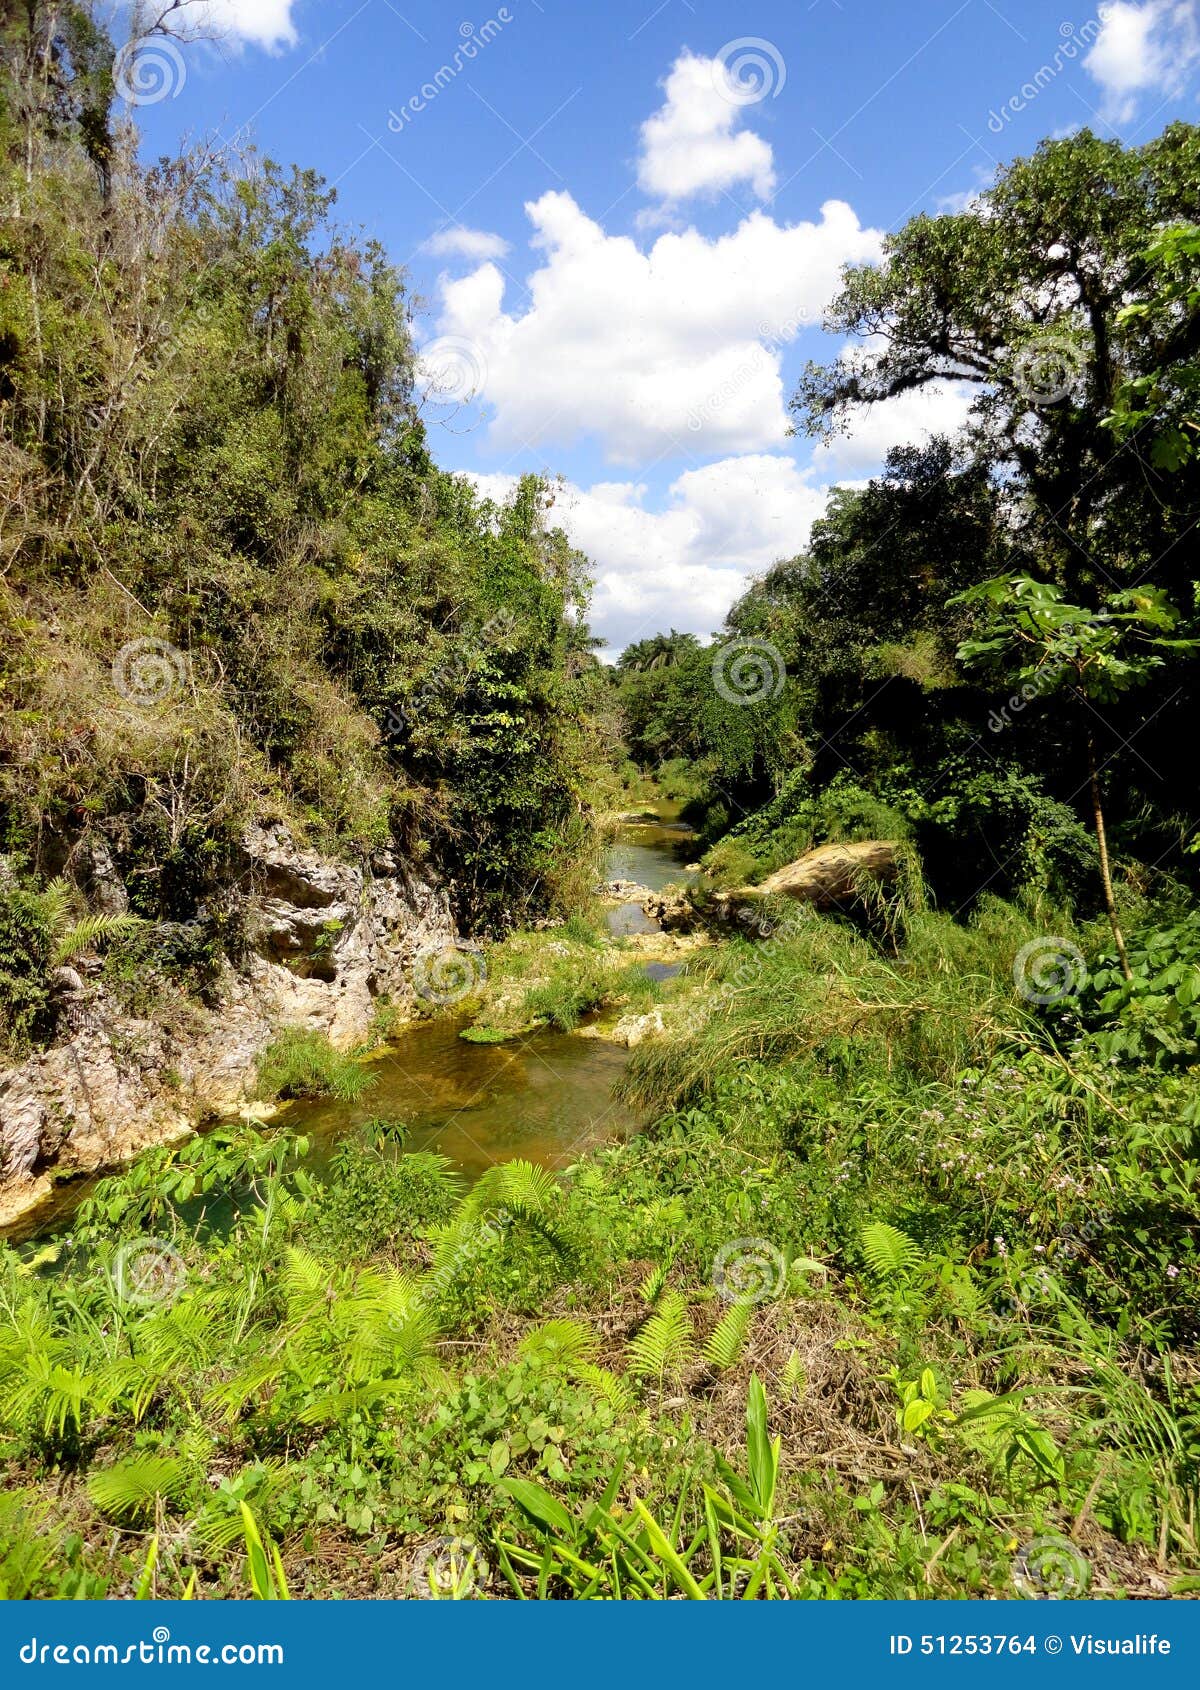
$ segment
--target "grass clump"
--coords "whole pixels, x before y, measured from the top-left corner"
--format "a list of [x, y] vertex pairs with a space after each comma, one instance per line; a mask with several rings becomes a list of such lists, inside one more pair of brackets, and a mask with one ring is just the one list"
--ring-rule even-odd
[[268, 1045], [259, 1060], [257, 1079], [260, 1095], [266, 1100], [332, 1097], [345, 1102], [356, 1102], [377, 1084], [378, 1078], [353, 1056], [336, 1050], [325, 1034], [314, 1030], [290, 1028], [285, 1030]]

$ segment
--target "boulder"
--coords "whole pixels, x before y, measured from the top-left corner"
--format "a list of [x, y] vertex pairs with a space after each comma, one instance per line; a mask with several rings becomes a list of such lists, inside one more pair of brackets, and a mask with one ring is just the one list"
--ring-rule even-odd
[[663, 930], [685, 932], [690, 931], [700, 925], [700, 918], [685, 888], [680, 886], [669, 886], [656, 893], [649, 894], [642, 904], [643, 912], [658, 923]]
[[739, 889], [719, 896], [719, 901], [729, 908], [737, 909], [771, 896], [782, 896], [808, 903], [819, 909], [830, 909], [851, 903], [860, 895], [864, 878], [884, 883], [894, 880], [899, 872], [899, 845], [892, 841], [872, 840], [849, 844], [830, 844], [815, 848], [796, 861], [776, 871], [756, 886]]

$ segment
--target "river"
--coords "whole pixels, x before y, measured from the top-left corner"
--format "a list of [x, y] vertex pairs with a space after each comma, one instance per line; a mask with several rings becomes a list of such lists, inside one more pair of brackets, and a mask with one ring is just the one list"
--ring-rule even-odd
[[[634, 1131], [639, 1121], [613, 1094], [627, 1060], [627, 1050], [606, 1040], [544, 1029], [500, 1044], [478, 1044], [461, 1039], [462, 1020], [446, 1016], [408, 1026], [367, 1060], [378, 1082], [356, 1105], [333, 1100], [298, 1101], [284, 1105], [272, 1122], [311, 1140], [310, 1165], [318, 1173], [342, 1138], [374, 1117], [405, 1122], [408, 1150], [432, 1149], [444, 1155], [471, 1181], [495, 1163], [522, 1157], [551, 1169], [565, 1167], [590, 1145]], [[682, 877], [692, 835], [675, 821], [673, 807], [661, 805], [656, 819], [621, 822], [607, 859], [606, 879], [632, 881], [654, 891]], [[64, 1183], [5, 1232], [12, 1243], [61, 1233], [100, 1175]], [[657, 928], [636, 903], [608, 910], [608, 925], [615, 936]], [[646, 971], [660, 978], [674, 970], [648, 963]]]

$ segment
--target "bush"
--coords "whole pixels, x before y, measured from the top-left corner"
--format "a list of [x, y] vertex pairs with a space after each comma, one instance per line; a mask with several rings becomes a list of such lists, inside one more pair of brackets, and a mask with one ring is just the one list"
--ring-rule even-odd
[[1177, 921], [1149, 928], [1130, 937], [1126, 947], [1132, 979], [1125, 979], [1114, 951], [1105, 952], [1095, 962], [1078, 1005], [1084, 1024], [1096, 1030], [1094, 1044], [1111, 1062], [1146, 1063], [1156, 1067], [1191, 1066], [1200, 1061], [1200, 913], [1192, 910]]
[[49, 970], [53, 944], [52, 924], [43, 899], [37, 893], [21, 888], [12, 880], [0, 882], [0, 1005], [5, 1043], [15, 1052], [49, 1036], [55, 1021], [49, 985]]

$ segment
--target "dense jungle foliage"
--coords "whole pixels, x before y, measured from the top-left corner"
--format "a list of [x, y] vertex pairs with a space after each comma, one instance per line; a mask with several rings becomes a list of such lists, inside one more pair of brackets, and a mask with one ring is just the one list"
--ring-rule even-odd
[[[0, 230], [0, 468], [5, 480], [0, 820], [11, 869], [0, 894], [0, 992], [17, 1049], [59, 1036], [47, 982], [54, 967], [101, 946], [198, 980], [206, 954], [238, 954], [240, 829], [272, 815], [332, 851], [418, 853], [454, 882], [461, 922], [488, 939], [488, 991], [459, 1008], [489, 1040], [654, 1008], [622, 1083], [644, 1129], [547, 1169], [511, 1160], [469, 1187], [442, 1156], [409, 1147], [406, 1122], [370, 1116], [370, 1065], [289, 1029], [263, 1054], [263, 1095], [344, 1099], [356, 1121], [324, 1168], [288, 1115], [156, 1149], [90, 1188], [65, 1235], [0, 1250], [0, 1597], [786, 1598], [1193, 1595], [1200, 1590], [1200, 919], [1196, 907], [1197, 597], [1200, 130], [1178, 125], [1138, 150], [1079, 134], [1015, 163], [972, 211], [908, 223], [877, 267], [850, 270], [830, 323], [865, 348], [808, 373], [795, 404], [802, 426], [836, 426], [847, 406], [954, 379], [978, 387], [966, 436], [899, 451], [870, 485], [837, 493], [805, 550], [752, 584], [711, 644], [672, 631], [633, 644], [607, 676], [589, 658], [585, 564], [545, 521], [545, 489], [530, 481], [501, 509], [434, 467], [421, 424], [402, 283], [381, 255], [334, 228], [321, 184], [255, 160], [197, 155], [144, 170], [111, 108], [111, 49], [83, 6], [4, 8], [4, 215]], [[683, 972], [650, 982], [633, 943], [607, 932], [594, 899], [591, 811], [680, 799], [700, 831]], [[817, 844], [890, 840], [900, 871], [822, 911], [788, 899], [724, 902]], [[112, 663], [131, 640], [155, 640], [170, 683], [154, 710], [128, 708]], [[101, 858], [128, 886], [134, 929], [90, 898]], [[628, 756], [602, 766], [620, 720]]]

